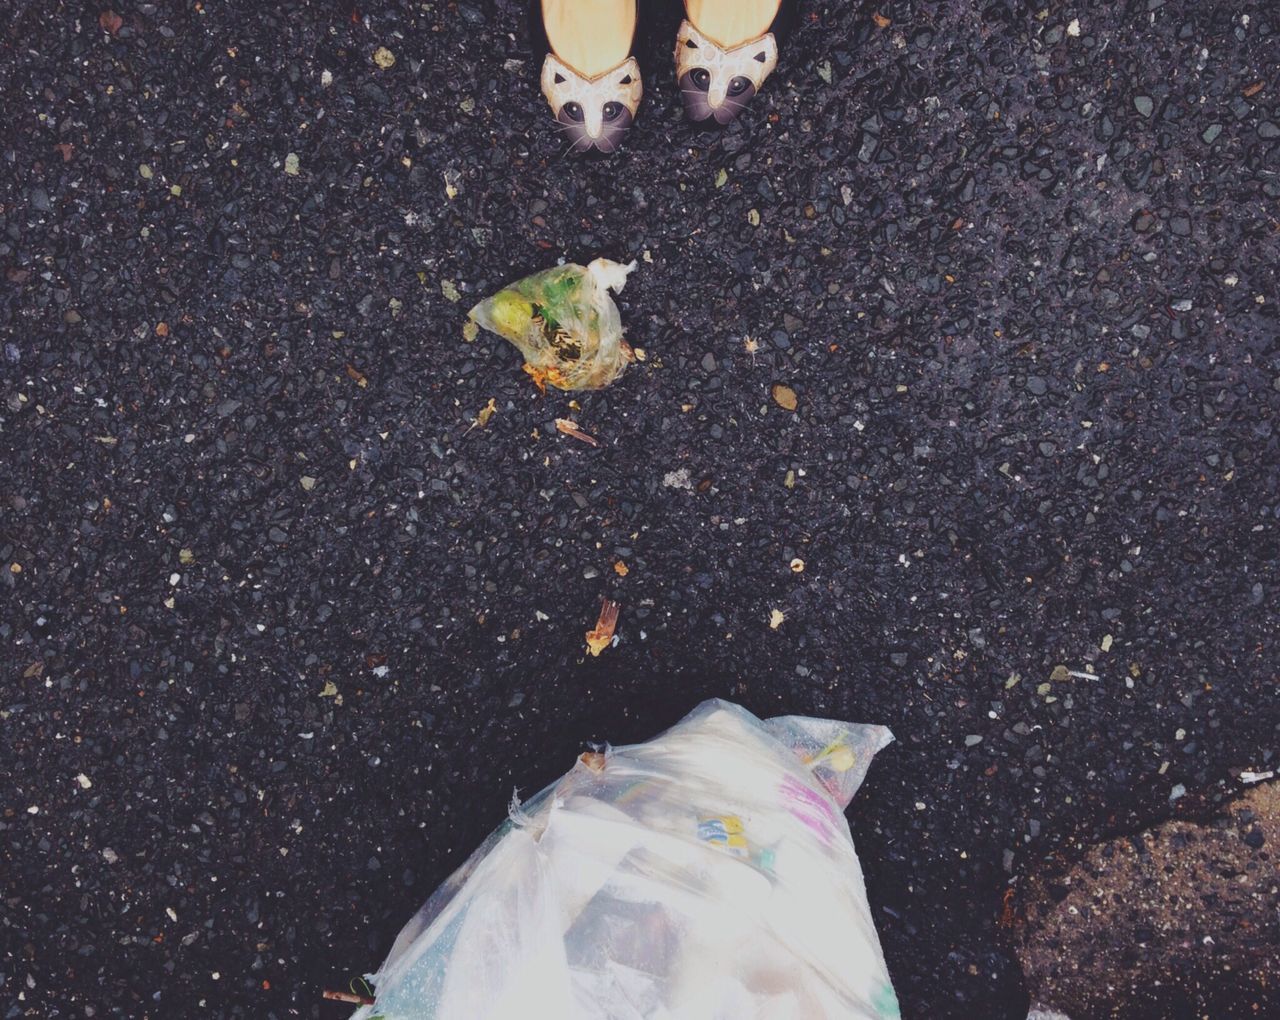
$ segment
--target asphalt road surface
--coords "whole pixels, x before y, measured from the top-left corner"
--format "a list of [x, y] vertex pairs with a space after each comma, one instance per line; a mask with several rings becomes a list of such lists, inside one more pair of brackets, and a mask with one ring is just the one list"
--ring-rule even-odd
[[[899, 740], [879, 756], [849, 814], [904, 1017], [1022, 1018], [1027, 998], [1001, 913], [1047, 856], [1168, 819], [1207, 813], [1240, 790], [1238, 770], [1276, 767], [1280, 359], [1280, 16], [1272, 4], [1144, 0], [1104, 5], [804, 2], [775, 74], [738, 124], [712, 134], [685, 123], [669, 60], [677, 13], [647, 10], [641, 45], [648, 90], [626, 149], [606, 161], [565, 158], [536, 88], [537, 69], [520, 3], [190, 2], [95, 5], [18, 0], [0, 24], [0, 1002], [3, 1017], [340, 1017], [319, 994], [377, 966], [404, 920], [502, 817], [514, 785], [530, 793], [567, 769], [585, 740], [643, 740], [713, 694], [766, 714], [805, 713], [890, 724]], [[466, 309], [518, 275], [599, 255], [640, 262], [619, 302], [630, 341], [648, 356], [603, 393], [540, 395], [500, 338], [461, 339]], [[622, 603], [615, 646], [590, 659], [583, 642], [605, 595]], [[573, 417], [598, 448], [556, 432], [556, 417]], [[775, 383], [795, 391], [794, 412], [773, 400]]]

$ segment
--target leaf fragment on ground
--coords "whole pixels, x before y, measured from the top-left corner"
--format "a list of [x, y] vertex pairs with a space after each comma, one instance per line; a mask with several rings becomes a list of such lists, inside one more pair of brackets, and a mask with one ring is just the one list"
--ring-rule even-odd
[[621, 577], [627, 576], [629, 572], [629, 568], [624, 560], [619, 560], [614, 563], [613, 568], [616, 574]]
[[440, 285], [442, 295], [451, 302], [456, 303], [462, 298], [453, 280], [443, 279]]
[[115, 36], [123, 25], [123, 21], [122, 17], [109, 9], [101, 12], [99, 18], [99, 24], [103, 31], [107, 31], [110, 35]]
[[873, 20], [878, 27], [882, 29], [889, 27], [892, 23], [890, 18], [884, 16], [878, 12], [874, 12], [872, 16]]
[[346, 372], [349, 378], [353, 380], [356, 384], [362, 388], [367, 388], [368, 384], [368, 380], [366, 376], [357, 369], [352, 364], [346, 364]]
[[595, 447], [600, 445], [597, 439], [582, 431], [572, 419], [556, 418], [555, 423], [558, 431]]
[[300, 163], [298, 155], [294, 151], [287, 154], [284, 164], [284, 170], [287, 175], [296, 176], [300, 173]]
[[772, 396], [774, 401], [781, 407], [789, 411], [795, 411], [798, 405], [797, 396], [793, 389], [783, 384], [774, 384], [772, 388]]
[[319, 695], [321, 697], [336, 697], [338, 693], [338, 689], [335, 683], [331, 680], [327, 680], [324, 685]]
[[598, 657], [604, 649], [612, 643], [620, 609], [619, 604], [607, 598], [603, 598], [599, 615], [594, 629], [587, 632], [585, 636], [588, 652], [594, 657]]
[[479, 325], [474, 319], [468, 318], [464, 323], [462, 330], [462, 336], [464, 341], [468, 343], [473, 343], [476, 339], [479, 333]]
[[496, 399], [491, 397], [487, 404], [479, 412], [474, 422], [474, 427], [485, 427], [493, 415], [496, 411]]

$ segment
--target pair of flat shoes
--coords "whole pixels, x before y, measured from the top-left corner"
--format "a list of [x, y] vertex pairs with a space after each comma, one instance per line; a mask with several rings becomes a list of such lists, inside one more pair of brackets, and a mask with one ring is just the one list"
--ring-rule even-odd
[[[643, 92], [639, 62], [631, 55], [638, 19], [637, 0], [541, 0], [541, 11], [548, 47], [541, 75], [542, 91], [572, 151], [613, 153], [635, 120]], [[773, 29], [783, 0], [685, 0], [685, 16], [675, 40], [675, 70], [685, 109], [691, 120], [726, 125], [742, 112], [777, 65], [778, 49]]]

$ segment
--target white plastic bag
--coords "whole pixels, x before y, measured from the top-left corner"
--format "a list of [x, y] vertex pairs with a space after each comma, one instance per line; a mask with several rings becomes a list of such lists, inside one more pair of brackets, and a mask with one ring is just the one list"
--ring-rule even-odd
[[547, 383], [566, 391], [603, 389], [618, 378], [635, 355], [625, 340], [619, 312], [609, 292], [620, 293], [637, 262], [623, 264], [599, 257], [585, 267], [574, 264], [560, 265], [518, 280], [470, 309], [469, 319], [514, 344], [525, 357], [525, 370], [544, 392]]
[[735, 704], [706, 701], [672, 729], [646, 743], [584, 755], [567, 775], [524, 805], [439, 889], [400, 934], [374, 982], [377, 1002], [356, 1012], [354, 1020], [510, 1020], [523, 1017], [568, 1020], [755, 1020], [897, 1018], [899, 1012], [867, 903], [862, 874], [842, 811], [862, 781], [873, 755], [894, 738], [887, 728], [789, 716], [762, 721]]

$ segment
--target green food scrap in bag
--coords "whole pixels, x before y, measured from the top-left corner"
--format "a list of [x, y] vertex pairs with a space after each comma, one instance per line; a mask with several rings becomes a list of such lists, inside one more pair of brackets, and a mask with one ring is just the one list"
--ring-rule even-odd
[[635, 355], [622, 337], [621, 317], [609, 291], [620, 292], [636, 263], [622, 264], [599, 258], [585, 267], [574, 264], [558, 266], [517, 281], [471, 308], [468, 318], [514, 344], [526, 358], [524, 368], [542, 391], [548, 383], [562, 390], [603, 389], [618, 378]]

